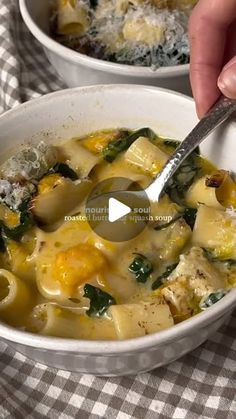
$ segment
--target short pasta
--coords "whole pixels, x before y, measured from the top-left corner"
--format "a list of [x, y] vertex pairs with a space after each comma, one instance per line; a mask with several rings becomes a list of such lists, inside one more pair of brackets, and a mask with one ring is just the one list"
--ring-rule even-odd
[[89, 26], [89, 18], [88, 9], [82, 2], [78, 2], [75, 0], [57, 0], [57, 5], [56, 3], [58, 14], [58, 33], [65, 35], [70, 34], [80, 36], [85, 33]]
[[[151, 202], [149, 216], [146, 227], [137, 236], [121, 241], [109, 240], [96, 234], [91, 228], [86, 211], [91, 191], [95, 190], [97, 194], [119, 190], [121, 176], [126, 177], [125, 189], [146, 188], [157, 175], [177, 146], [179, 141], [160, 137], [149, 128], [143, 128], [133, 131], [127, 128], [98, 131], [51, 146], [41, 142], [37, 145], [27, 146], [3, 163], [0, 170], [0, 321], [29, 332], [48, 336], [79, 339], [121, 340], [143, 336], [166, 329], [199, 313], [223, 298], [236, 284], [236, 187], [234, 175], [223, 169], [218, 170], [195, 150], [179, 168], [158, 203]], [[109, 189], [96, 189], [104, 180], [108, 181]]]

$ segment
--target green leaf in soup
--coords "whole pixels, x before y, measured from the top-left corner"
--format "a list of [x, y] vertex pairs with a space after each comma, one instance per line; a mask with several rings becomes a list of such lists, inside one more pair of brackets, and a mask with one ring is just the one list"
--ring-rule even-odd
[[28, 215], [22, 214], [21, 215], [20, 223], [17, 227], [13, 228], [6, 227], [5, 225], [2, 226], [2, 230], [6, 238], [11, 239], [17, 241], [19, 241], [22, 237], [33, 225], [32, 217], [31, 219]]
[[34, 221], [31, 215], [29, 208], [29, 200], [27, 200], [22, 202], [22, 203], [19, 207], [19, 212], [20, 216], [19, 223], [16, 227], [11, 228], [6, 225], [3, 222], [1, 225], [1, 229], [2, 233], [5, 238], [17, 241], [19, 241], [26, 232], [34, 225]]
[[86, 312], [88, 316], [93, 316], [98, 317], [103, 315], [111, 305], [115, 305], [116, 303], [115, 299], [109, 294], [103, 291], [99, 288], [91, 285], [89, 284], [85, 284], [84, 289], [84, 297], [88, 298], [90, 301], [90, 307]]
[[195, 149], [190, 155], [183, 163], [176, 172], [173, 176], [167, 187], [165, 191], [168, 195], [170, 199], [180, 205], [184, 205], [185, 201], [185, 194], [199, 173], [200, 172], [199, 157], [199, 149]]
[[63, 177], [71, 179], [73, 181], [74, 181], [78, 179], [78, 176], [74, 170], [70, 167], [67, 164], [58, 162], [49, 172], [52, 173], [57, 173], [63, 176]]
[[141, 136], [146, 137], [150, 139], [154, 139], [156, 138], [156, 134], [149, 128], [143, 128], [138, 130], [123, 137], [118, 138], [111, 141], [108, 144], [102, 151], [103, 159], [110, 163], [113, 162], [120, 152], [122, 152], [126, 150], [130, 147], [133, 142]]
[[153, 282], [152, 286], [152, 290], [155, 290], [161, 286], [162, 286], [165, 280], [166, 279], [167, 279], [174, 269], [177, 267], [178, 263], [176, 263], [167, 267], [165, 271]]
[[215, 292], [208, 295], [204, 300], [200, 302], [200, 309], [203, 310], [204, 310], [210, 307], [222, 299], [228, 292], [229, 291], [224, 289], [220, 289]]
[[131, 273], [135, 275], [135, 279], [139, 282], [141, 283], [145, 283], [150, 275], [153, 271], [153, 266], [151, 262], [144, 255], [138, 254], [128, 268]]
[[182, 216], [183, 218], [189, 226], [193, 229], [196, 219], [197, 213], [197, 209], [191, 208], [185, 208]]
[[[164, 145], [173, 149], [176, 149], [181, 143], [180, 141], [171, 139], [164, 139], [163, 142]], [[199, 146], [197, 147], [193, 150], [193, 154], [194, 153], [198, 155], [200, 155], [200, 150]]]

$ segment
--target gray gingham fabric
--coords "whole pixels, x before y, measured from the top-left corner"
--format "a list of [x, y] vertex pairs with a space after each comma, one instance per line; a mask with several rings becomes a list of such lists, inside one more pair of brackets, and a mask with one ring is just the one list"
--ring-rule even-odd
[[4, 111], [18, 105], [22, 102], [34, 98], [36, 98], [51, 91], [66, 87], [57, 77], [54, 71], [51, 67], [37, 42], [29, 34], [20, 17], [17, 0], [0, 0], [0, 112]]
[[[156, 418], [191, 419], [207, 418], [224, 419], [236, 419], [236, 312], [229, 320], [228, 324], [203, 345], [181, 359], [165, 367], [135, 377], [113, 378], [109, 379], [77, 374], [53, 369], [31, 361], [13, 350], [0, 340], [0, 419], [41, 419], [45, 418], [62, 419], [76, 418], [81, 419], [152, 419]], [[16, 106], [22, 102], [63, 87], [63, 83], [57, 79], [54, 71], [48, 63], [40, 47], [27, 31], [20, 19], [17, 0], [0, 0], [0, 112]]]

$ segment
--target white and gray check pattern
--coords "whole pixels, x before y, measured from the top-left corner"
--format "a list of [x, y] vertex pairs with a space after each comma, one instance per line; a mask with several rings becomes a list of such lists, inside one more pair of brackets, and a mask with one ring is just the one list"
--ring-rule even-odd
[[[236, 379], [236, 312], [229, 320], [228, 324], [203, 345], [181, 359], [165, 367], [135, 377], [113, 378], [109, 379], [77, 374], [53, 369], [31, 361], [13, 350], [0, 340], [0, 419], [7, 419], [73, 419], [169, 419], [213, 419], [236, 419], [236, 401], [235, 397]], [[17, 0], [0, 0], [0, 113], [17, 105], [22, 102], [63, 87], [63, 83], [58, 79], [38, 44], [30, 35], [20, 19]]]
[[37, 42], [30, 34], [20, 18], [18, 4], [18, 0], [0, 0], [0, 112], [4, 111], [18, 105], [24, 101], [36, 98], [51, 91], [65, 87], [62, 82], [58, 78], [43, 53], [41, 47]]

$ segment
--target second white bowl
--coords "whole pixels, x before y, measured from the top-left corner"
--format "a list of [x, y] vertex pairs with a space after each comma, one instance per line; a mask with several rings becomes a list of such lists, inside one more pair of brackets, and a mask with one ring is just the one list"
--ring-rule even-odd
[[62, 78], [69, 87], [92, 85], [97, 84], [129, 83], [152, 85], [172, 89], [187, 94], [191, 93], [189, 81], [189, 65], [181, 65], [170, 67], [165, 67], [155, 70], [145, 67], [141, 67], [119, 64], [97, 59], [84, 55], [65, 47], [52, 39], [49, 35], [49, 0], [43, 0], [38, 1], [32, 0], [19, 0], [20, 8], [22, 16], [28, 28], [40, 43], [42, 45], [49, 60]]

